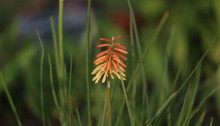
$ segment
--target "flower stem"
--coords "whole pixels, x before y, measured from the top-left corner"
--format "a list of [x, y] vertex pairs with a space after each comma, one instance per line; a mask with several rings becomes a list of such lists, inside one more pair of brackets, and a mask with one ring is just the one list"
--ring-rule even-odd
[[107, 89], [108, 103], [108, 126], [111, 126], [111, 91], [110, 84], [110, 80], [108, 80], [107, 83]]

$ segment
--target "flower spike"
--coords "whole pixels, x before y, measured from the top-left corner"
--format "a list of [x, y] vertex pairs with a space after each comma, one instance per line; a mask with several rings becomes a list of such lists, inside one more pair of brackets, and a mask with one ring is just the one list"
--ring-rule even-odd
[[114, 35], [111, 39], [111, 40], [107, 38], [100, 38], [100, 41], [106, 42], [110, 42], [111, 43], [103, 44], [98, 44], [97, 47], [100, 48], [108, 48], [98, 54], [97, 53], [96, 59], [94, 62], [95, 65], [97, 65], [95, 69], [92, 71], [92, 75], [96, 74], [95, 75], [92, 80], [96, 82], [94, 83], [98, 83], [100, 79], [103, 83], [110, 78], [114, 79], [114, 74], [118, 79], [123, 80], [125, 80], [126, 75], [125, 73], [125, 69], [124, 69], [126, 66], [123, 61], [128, 59], [124, 56], [124, 54], [128, 54], [126, 47], [122, 45], [115, 41], [122, 38], [122, 36], [114, 37]]

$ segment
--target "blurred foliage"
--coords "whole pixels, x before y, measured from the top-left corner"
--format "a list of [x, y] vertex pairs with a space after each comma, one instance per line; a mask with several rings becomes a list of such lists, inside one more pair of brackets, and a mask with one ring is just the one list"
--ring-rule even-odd
[[[211, 42], [219, 30], [220, 26], [220, 0], [214, 0], [211, 1], [203, 0], [186, 1], [176, 0], [163, 1], [159, 0], [139, 0], [137, 1], [131, 1], [134, 8], [135, 13], [142, 47], [145, 47], [151, 40], [156, 31], [156, 28], [164, 12], [169, 11], [170, 17], [164, 28], [145, 58], [144, 64], [148, 83], [148, 90], [147, 92], [150, 97], [151, 115], [153, 115], [173, 90], [169, 89], [165, 95], [161, 96], [164, 89], [165, 64], [165, 60], [168, 60], [167, 83], [171, 88], [179, 67], [181, 70], [180, 77], [174, 89], [176, 90], [191, 72], [200, 58], [208, 48], [212, 45]], [[25, 121], [25, 116], [31, 116], [32, 120], [26, 124], [30, 124], [36, 121], [40, 122], [40, 51], [38, 41], [35, 36], [20, 36], [18, 32], [18, 24], [19, 16], [16, 12], [23, 9], [23, 2], [19, 2], [10, 0], [0, 2], [0, 68], [3, 73], [9, 88], [12, 91], [18, 89], [17, 93], [12, 93], [14, 98], [22, 101], [15, 100], [19, 112]], [[95, 56], [99, 51], [95, 46], [99, 42], [98, 37], [108, 37], [120, 35], [125, 36], [121, 41], [128, 47], [129, 53], [131, 49], [129, 34], [129, 12], [126, 1], [109, 1], [94, 0], [91, 24], [91, 59], [90, 63], [93, 69], [93, 63]], [[86, 114], [86, 106], [85, 99], [86, 95], [85, 84], [85, 58], [86, 52], [85, 31], [83, 31], [77, 39], [68, 34], [64, 34], [65, 65], [67, 69], [66, 73], [69, 77], [70, 60], [71, 54], [73, 59], [72, 90], [72, 104], [73, 108], [78, 108], [83, 122], [85, 122]], [[218, 40], [201, 65], [201, 76], [197, 87], [192, 86], [183, 90], [177, 98], [176, 103], [170, 103], [180, 105], [172, 110], [179, 116], [181, 104], [186, 103], [190, 100], [192, 96], [195, 97], [195, 104], [199, 103], [208, 93], [220, 84], [220, 45]], [[93, 124], [100, 123], [101, 118], [103, 113], [105, 96], [105, 85], [100, 84], [96, 85], [92, 84], [91, 89]], [[203, 124], [207, 126], [212, 116], [214, 125], [220, 125], [220, 91], [218, 90], [213, 97], [207, 100], [202, 109], [207, 111], [201, 111], [198, 113], [206, 113], [205, 116], [209, 119], [204, 119]], [[45, 107], [46, 114], [52, 121], [56, 123], [57, 117], [55, 107], [53, 103], [49, 77], [49, 67], [47, 58], [45, 58], [44, 67], [44, 75]], [[122, 90], [120, 88], [120, 83], [114, 79], [113, 92], [114, 92], [112, 109], [113, 115], [117, 115], [123, 98]], [[50, 54], [52, 58], [55, 86], [58, 91], [55, 67], [52, 40], [42, 38], [46, 49], [46, 55]], [[135, 102], [139, 103], [136, 108], [140, 107], [142, 90], [141, 83], [141, 78], [139, 75], [136, 81], [138, 83]], [[14, 125], [9, 123], [13, 119], [13, 115], [7, 116], [0, 112], [0, 121], [4, 120], [3, 124]], [[130, 52], [128, 58], [127, 78], [131, 77], [133, 64]], [[124, 120], [128, 119], [127, 111], [123, 110], [125, 116], [121, 120], [120, 125], [128, 125], [129, 123]], [[1, 103], [5, 97], [1, 84], [0, 83]], [[0, 108], [6, 108], [6, 112], [11, 112], [10, 108], [4, 107], [8, 104], [0, 104]], [[189, 112], [195, 105], [193, 106], [186, 106], [184, 109]], [[199, 92], [196, 95], [189, 91], [191, 88]], [[26, 114], [21, 114], [24, 108], [20, 106], [25, 106], [27, 110]], [[135, 57], [135, 62], [139, 61], [139, 57]], [[187, 116], [187, 113], [181, 113], [181, 116]], [[158, 124], [164, 121], [160, 121], [167, 117], [162, 117]], [[172, 122], [178, 121], [171, 118]], [[136, 113], [142, 113], [141, 109]], [[178, 120], [181, 123], [185, 120]], [[165, 52], [169, 50], [169, 55]], [[73, 116], [76, 117], [75, 111]], [[113, 121], [117, 117], [113, 117]]]

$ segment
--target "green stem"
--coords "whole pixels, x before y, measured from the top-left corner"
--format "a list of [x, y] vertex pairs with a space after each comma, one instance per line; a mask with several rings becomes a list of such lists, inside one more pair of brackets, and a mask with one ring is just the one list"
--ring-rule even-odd
[[111, 93], [110, 82], [108, 79], [107, 84], [107, 89], [108, 103], [108, 126], [109, 126], [113, 125], [111, 123]]
[[59, 48], [58, 46], [59, 56], [59, 76], [58, 78], [60, 86], [59, 89], [60, 103], [61, 101], [60, 105], [63, 111], [60, 113], [60, 121], [62, 126], [68, 125], [67, 124], [67, 120], [65, 111], [66, 107], [65, 105], [66, 105], [65, 101], [66, 97], [65, 88], [65, 76], [64, 61], [63, 44], [63, 12], [64, 0], [59, 0], [59, 11], [58, 28], [58, 42]]
[[63, 1], [65, 0], [59, 0], [59, 18], [58, 31], [59, 45], [59, 53], [60, 65], [61, 79], [63, 79], [63, 71], [64, 73], [63, 68], [63, 60], [64, 62], [63, 55]]

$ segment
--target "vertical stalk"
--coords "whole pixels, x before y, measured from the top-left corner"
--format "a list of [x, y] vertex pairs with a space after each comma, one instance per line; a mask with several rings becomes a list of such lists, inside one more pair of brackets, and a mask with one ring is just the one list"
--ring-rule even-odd
[[59, 19], [58, 27], [58, 31], [59, 45], [59, 53], [60, 65], [61, 79], [63, 79], [63, 71], [64, 73], [63, 68], [63, 4], [64, 0], [59, 0], [59, 17], [58, 21]]
[[110, 80], [108, 80], [107, 83], [107, 90], [108, 104], [108, 126], [111, 126], [111, 91], [110, 84]]
[[87, 22], [86, 26], [87, 36], [87, 47], [86, 62], [86, 84], [87, 100], [87, 111], [88, 125], [91, 126], [91, 111], [90, 107], [91, 109], [90, 100], [91, 102], [90, 98], [91, 100], [90, 95], [90, 82], [89, 84], [90, 80], [90, 61], [89, 63], [90, 59], [90, 48], [89, 50], [90, 42], [90, 12], [91, 4], [91, 0], [88, 0], [87, 16]]
[[61, 109], [64, 111], [61, 112], [60, 110], [60, 121], [62, 126], [65, 126], [67, 124], [66, 117], [65, 108], [66, 110], [65, 101], [65, 96], [66, 98], [65, 91], [65, 75], [64, 64], [64, 60], [63, 56], [64, 58], [63, 47], [63, 12], [64, 0], [59, 0], [59, 10], [58, 27], [58, 42], [59, 48], [58, 46], [59, 58], [59, 76], [58, 78], [60, 87], [59, 85], [59, 92]]

